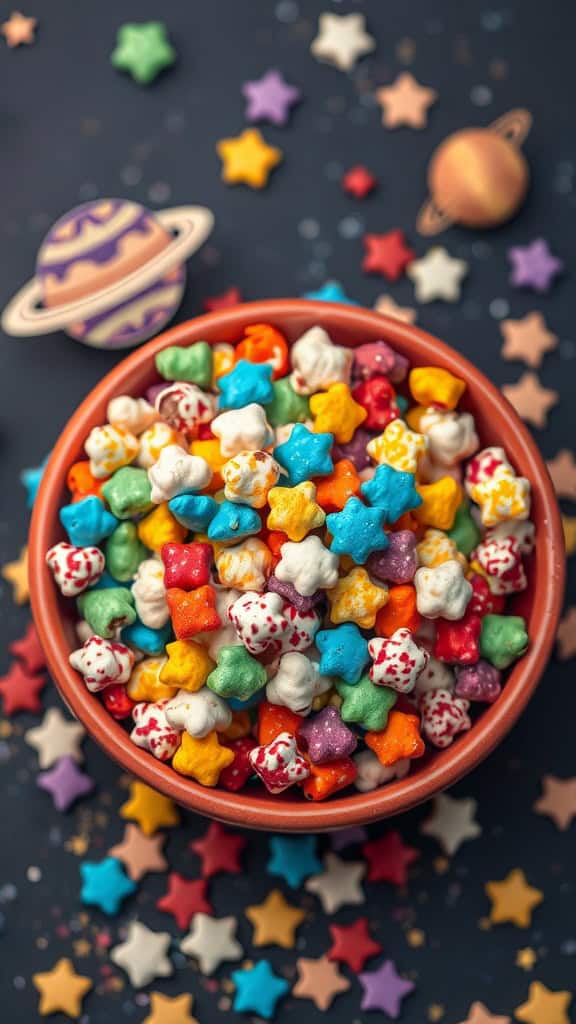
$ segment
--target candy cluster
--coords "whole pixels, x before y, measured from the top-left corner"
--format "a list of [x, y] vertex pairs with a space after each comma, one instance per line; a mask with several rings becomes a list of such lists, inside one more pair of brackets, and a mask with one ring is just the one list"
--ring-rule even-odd
[[283, 335], [270, 324], [252, 324], [238, 343], [165, 348], [155, 359], [160, 380], [143, 397], [119, 396], [109, 403], [106, 423], [92, 430], [84, 445], [87, 458], [69, 468], [70, 501], [59, 514], [68, 539], [50, 549], [46, 559], [63, 594], [77, 599], [81, 645], [69, 660], [115, 719], [129, 721], [133, 743], [203, 785], [239, 790], [254, 776], [273, 794], [298, 785], [306, 798], [319, 801], [354, 783], [362, 792], [404, 776], [428, 744], [443, 749], [471, 726], [471, 705], [498, 699], [503, 673], [528, 647], [525, 620], [505, 612], [506, 597], [527, 587], [524, 561], [534, 544], [529, 481], [516, 475], [502, 447], [480, 449], [472, 414], [457, 409], [466, 384], [438, 366], [414, 367], [383, 340], [350, 349], [334, 344], [323, 327], [313, 326], [289, 348]]

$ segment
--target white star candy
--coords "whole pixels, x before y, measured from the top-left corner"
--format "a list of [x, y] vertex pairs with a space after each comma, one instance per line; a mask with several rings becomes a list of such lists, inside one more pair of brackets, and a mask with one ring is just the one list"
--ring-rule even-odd
[[232, 720], [232, 713], [226, 702], [204, 685], [199, 691], [192, 693], [181, 689], [165, 706], [164, 711], [167, 721], [174, 729], [185, 730], [193, 737], [202, 738], [215, 729], [226, 729]]
[[111, 400], [107, 407], [107, 420], [111, 424], [137, 436], [144, 432], [157, 418], [157, 414], [153, 407], [143, 398], [134, 398], [128, 395], [121, 395]]
[[435, 567], [420, 567], [416, 572], [414, 577], [417, 599], [417, 610], [423, 617], [435, 619], [440, 617], [454, 621], [462, 618], [472, 594], [472, 587], [464, 575], [461, 564], [452, 558]]
[[469, 267], [466, 261], [451, 257], [445, 248], [437, 245], [428, 251], [425, 256], [412, 262], [407, 269], [407, 274], [414, 283], [416, 301], [426, 303], [436, 300], [443, 300], [449, 302], [456, 302], [460, 297], [460, 287], [462, 280], [466, 277]]
[[159, 559], [151, 558], [143, 560], [138, 567], [134, 581], [131, 588], [138, 616], [142, 623], [152, 629], [161, 629], [167, 622], [170, 616], [166, 600], [166, 592], [164, 584], [164, 565]]
[[258, 403], [250, 403], [243, 408], [226, 411], [217, 416], [211, 423], [211, 429], [214, 435], [220, 439], [220, 449], [223, 456], [230, 457], [246, 450], [252, 451], [266, 449], [274, 443], [275, 434], [267, 421], [264, 409]]
[[314, 698], [330, 689], [332, 683], [330, 679], [324, 676], [320, 675], [317, 664], [301, 653], [295, 652], [288, 652], [281, 657], [276, 675], [266, 687], [266, 697], [270, 703], [287, 707], [296, 713], [305, 716], [310, 713]]
[[365, 874], [366, 864], [362, 862], [346, 862], [332, 852], [328, 852], [324, 859], [325, 870], [322, 874], [310, 877], [305, 883], [305, 889], [318, 896], [326, 913], [330, 915], [346, 905], [361, 905], [366, 899], [360, 883]]
[[408, 758], [398, 760], [391, 766], [382, 765], [375, 753], [370, 750], [363, 750], [353, 758], [357, 768], [357, 775], [355, 781], [356, 788], [361, 792], [368, 792], [394, 779], [402, 779], [407, 775], [410, 769], [410, 762]]
[[193, 916], [191, 930], [180, 943], [180, 948], [183, 953], [196, 959], [203, 975], [211, 975], [223, 962], [236, 961], [242, 958], [244, 954], [243, 948], [235, 937], [237, 922], [233, 916], [228, 916], [218, 919], [199, 911]]
[[112, 949], [110, 953], [110, 958], [115, 965], [123, 969], [129, 977], [131, 983], [134, 988], [141, 988], [149, 984], [157, 977], [170, 977], [173, 973], [173, 965], [166, 954], [171, 944], [171, 935], [166, 932], [154, 932], [139, 921], [132, 921], [128, 927], [128, 935], [126, 940]]
[[457, 800], [443, 793], [434, 798], [432, 814], [420, 825], [420, 833], [436, 838], [448, 856], [454, 855], [458, 850], [464, 841], [477, 838], [482, 834], [481, 826], [473, 819], [477, 808], [477, 801], [472, 798]]
[[300, 542], [285, 542], [281, 547], [281, 559], [274, 571], [276, 577], [283, 582], [292, 583], [301, 596], [311, 596], [317, 589], [328, 589], [334, 587], [338, 581], [338, 572], [339, 558], [325, 547], [317, 535], [310, 535]]
[[44, 769], [48, 768], [62, 757], [69, 756], [79, 763], [83, 762], [83, 754], [80, 747], [85, 735], [85, 730], [80, 723], [65, 719], [58, 707], [47, 709], [40, 726], [29, 729], [24, 735], [26, 743], [38, 752], [39, 766]]
[[310, 47], [312, 55], [319, 60], [332, 64], [343, 71], [351, 71], [359, 58], [373, 51], [376, 45], [374, 38], [366, 32], [364, 15], [360, 14], [339, 15], [330, 13], [322, 13], [319, 17], [319, 30]]
[[302, 395], [310, 395], [319, 390], [326, 390], [334, 383], [349, 382], [354, 350], [335, 345], [328, 334], [322, 327], [314, 326], [304, 333], [293, 345], [291, 351], [291, 359], [293, 370], [290, 381], [295, 391]]
[[180, 494], [199, 491], [206, 487], [210, 482], [212, 475], [212, 471], [204, 458], [188, 454], [185, 450], [178, 445], [171, 444], [163, 448], [156, 463], [148, 471], [148, 477], [151, 487], [151, 501], [155, 504], [160, 504]]

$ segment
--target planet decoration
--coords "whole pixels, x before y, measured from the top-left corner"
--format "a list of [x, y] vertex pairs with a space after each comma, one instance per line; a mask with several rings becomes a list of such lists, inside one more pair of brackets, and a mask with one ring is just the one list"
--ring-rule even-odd
[[157, 333], [174, 315], [181, 301], [186, 281], [185, 260], [200, 247], [211, 232], [214, 219], [211, 211], [203, 207], [185, 206], [153, 212], [138, 203], [121, 199], [99, 199], [80, 205], [63, 216], [51, 227], [38, 252], [35, 275], [8, 304], [2, 316], [2, 327], [8, 335], [34, 336], [62, 329], [73, 338], [91, 347], [115, 349], [133, 347]]
[[420, 210], [416, 226], [419, 233], [426, 236], [436, 235], [454, 223], [473, 228], [490, 228], [505, 223], [516, 213], [526, 195], [529, 179], [528, 164], [520, 148], [531, 128], [532, 118], [528, 110], [514, 109], [485, 128], [469, 128], [454, 133], [441, 143], [431, 158], [428, 171], [429, 197]]

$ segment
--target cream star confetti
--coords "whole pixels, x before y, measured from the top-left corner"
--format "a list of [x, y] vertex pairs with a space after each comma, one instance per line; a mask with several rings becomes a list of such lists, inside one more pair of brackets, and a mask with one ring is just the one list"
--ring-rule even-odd
[[448, 856], [454, 856], [464, 841], [478, 838], [481, 834], [482, 830], [480, 826], [474, 819], [478, 803], [473, 798], [461, 799], [455, 799], [445, 794], [440, 794], [434, 800], [432, 813], [420, 826], [420, 833], [436, 838]]
[[491, 1013], [481, 1001], [476, 1001], [471, 1004], [466, 1019], [460, 1024], [509, 1024], [510, 1020], [510, 1016], [498, 1015]]
[[445, 248], [440, 246], [434, 246], [421, 258], [412, 262], [408, 267], [406, 272], [415, 285], [415, 297], [418, 302], [427, 303], [436, 300], [455, 302], [460, 298], [461, 283], [468, 273], [468, 265], [466, 261], [451, 257]]
[[567, 449], [561, 449], [552, 460], [547, 460], [547, 467], [557, 494], [560, 498], [567, 498], [576, 502], [576, 464], [573, 452]]
[[557, 656], [560, 661], [566, 661], [576, 656], [576, 606], [572, 606], [567, 609], [557, 629]]
[[310, 877], [305, 883], [305, 889], [318, 896], [326, 913], [333, 914], [343, 906], [350, 905], [361, 905], [366, 899], [361, 885], [366, 869], [365, 863], [344, 861], [331, 851], [324, 858], [325, 871], [321, 874]]
[[544, 355], [558, 347], [558, 337], [548, 330], [542, 313], [534, 311], [519, 319], [508, 319], [501, 321], [500, 328], [504, 341], [501, 351], [502, 358], [506, 360], [520, 360], [535, 369], [541, 365]]
[[552, 775], [545, 775], [542, 780], [543, 792], [542, 796], [534, 803], [533, 808], [536, 813], [552, 818], [559, 830], [564, 831], [569, 828], [576, 814], [576, 776], [566, 779], [560, 779]]
[[25, 742], [38, 752], [39, 767], [46, 770], [62, 757], [69, 756], [79, 763], [83, 762], [83, 754], [80, 747], [85, 735], [85, 730], [80, 723], [66, 719], [58, 707], [48, 709], [43, 717], [42, 724], [28, 730], [24, 735]]
[[8, 47], [14, 48], [23, 44], [33, 44], [35, 41], [35, 31], [38, 22], [36, 18], [25, 16], [19, 12], [13, 12], [8, 20], [1, 24], [0, 30], [6, 41]]
[[128, 927], [127, 939], [122, 943], [114, 947], [110, 953], [110, 958], [115, 965], [122, 968], [128, 976], [133, 987], [138, 988], [144, 987], [158, 977], [167, 977], [173, 974], [173, 966], [167, 955], [172, 938], [168, 932], [154, 932], [145, 925], [138, 921], [132, 921]]
[[242, 958], [245, 952], [236, 938], [237, 921], [232, 915], [217, 919], [203, 912], [197, 912], [192, 919], [192, 926], [188, 934], [180, 943], [180, 949], [184, 954], [197, 960], [202, 974], [207, 975], [212, 975], [223, 962], [236, 961]]
[[417, 316], [417, 311], [413, 308], [400, 306], [391, 296], [383, 294], [378, 297], [373, 308], [379, 313], [393, 318], [405, 323], [411, 324], [415, 323]]
[[434, 89], [421, 86], [410, 72], [402, 72], [392, 85], [380, 88], [376, 93], [376, 98], [382, 109], [382, 122], [385, 127], [392, 129], [403, 126], [419, 129], [426, 127], [429, 108], [436, 102], [438, 95]]
[[542, 387], [539, 378], [535, 373], [527, 371], [522, 376], [515, 384], [505, 385], [501, 389], [504, 396], [510, 403], [522, 419], [538, 428], [546, 428], [548, 412], [559, 402], [559, 396], [557, 391]]
[[321, 14], [319, 18], [319, 30], [310, 47], [312, 55], [320, 61], [332, 64], [343, 71], [351, 71], [354, 67], [359, 58], [373, 51], [376, 45], [374, 38], [366, 30], [366, 24], [364, 14], [339, 15], [327, 12]]

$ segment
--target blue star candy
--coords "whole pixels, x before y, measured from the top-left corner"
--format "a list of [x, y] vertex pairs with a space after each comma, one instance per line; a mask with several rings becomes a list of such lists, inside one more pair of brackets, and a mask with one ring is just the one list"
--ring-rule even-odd
[[316, 854], [316, 836], [311, 835], [307, 836], [270, 836], [271, 855], [267, 865], [267, 870], [269, 874], [283, 877], [292, 888], [298, 888], [306, 877], [322, 872], [322, 865]]
[[266, 1019], [271, 1019], [274, 1014], [277, 1002], [289, 989], [289, 983], [275, 974], [272, 970], [268, 960], [260, 960], [253, 968], [236, 970], [232, 972], [231, 977], [236, 989], [233, 1006], [234, 1012], [250, 1012]]
[[296, 423], [288, 439], [274, 450], [274, 457], [278, 462], [288, 473], [291, 485], [296, 485], [310, 479], [315, 476], [329, 475], [333, 470], [333, 464], [330, 454], [334, 439], [332, 433], [314, 433], [301, 423]]
[[350, 497], [340, 512], [329, 514], [326, 518], [326, 525], [333, 538], [330, 547], [330, 551], [340, 555], [349, 554], [357, 564], [362, 565], [373, 551], [387, 549], [388, 540], [383, 529], [385, 514], [380, 508], [368, 508], [357, 497]]
[[169, 510], [179, 523], [192, 532], [206, 532], [207, 527], [218, 511], [218, 503], [212, 498], [208, 496], [183, 494], [172, 498], [168, 504]]
[[247, 505], [241, 505], [225, 500], [219, 505], [218, 510], [208, 528], [208, 538], [214, 541], [239, 540], [260, 532], [262, 524], [259, 516], [255, 509]]
[[317, 633], [315, 639], [315, 644], [321, 655], [319, 670], [322, 675], [336, 675], [344, 679], [348, 684], [353, 685], [360, 679], [364, 668], [369, 663], [368, 644], [355, 623], [346, 622], [335, 628], [322, 630]]
[[383, 511], [386, 522], [395, 523], [404, 513], [421, 505], [422, 499], [416, 490], [414, 474], [397, 470], [385, 464], [378, 466], [372, 479], [363, 483], [360, 488], [362, 494], [370, 505]]
[[30, 510], [33, 506], [44, 472], [46, 466], [51, 453], [48, 453], [38, 467], [32, 467], [23, 469], [20, 474], [20, 481], [24, 487], [27, 493], [26, 505]]
[[137, 648], [147, 656], [157, 657], [163, 654], [165, 646], [173, 637], [171, 622], [158, 629], [154, 629], [145, 625], [137, 618], [133, 623], [122, 630], [121, 635], [122, 642]]
[[128, 878], [120, 861], [113, 857], [108, 857], [99, 863], [86, 861], [80, 865], [82, 884], [80, 895], [81, 900], [85, 905], [97, 907], [107, 914], [111, 916], [117, 913], [123, 900], [137, 889], [134, 882]]
[[109, 536], [119, 524], [118, 519], [109, 512], [100, 498], [94, 495], [90, 495], [77, 502], [64, 506], [60, 510], [60, 520], [68, 535], [71, 544], [80, 547], [96, 545], [103, 539]]
[[333, 280], [329, 280], [323, 284], [320, 288], [314, 291], [306, 292], [303, 297], [310, 300], [338, 303], [348, 305], [357, 306], [360, 304], [349, 298], [345, 293], [340, 283]]
[[255, 403], [263, 405], [272, 401], [274, 394], [272, 384], [273, 367], [267, 363], [252, 363], [241, 358], [231, 371], [219, 378], [218, 385], [220, 392], [218, 403], [218, 409], [240, 409], [251, 403]]

